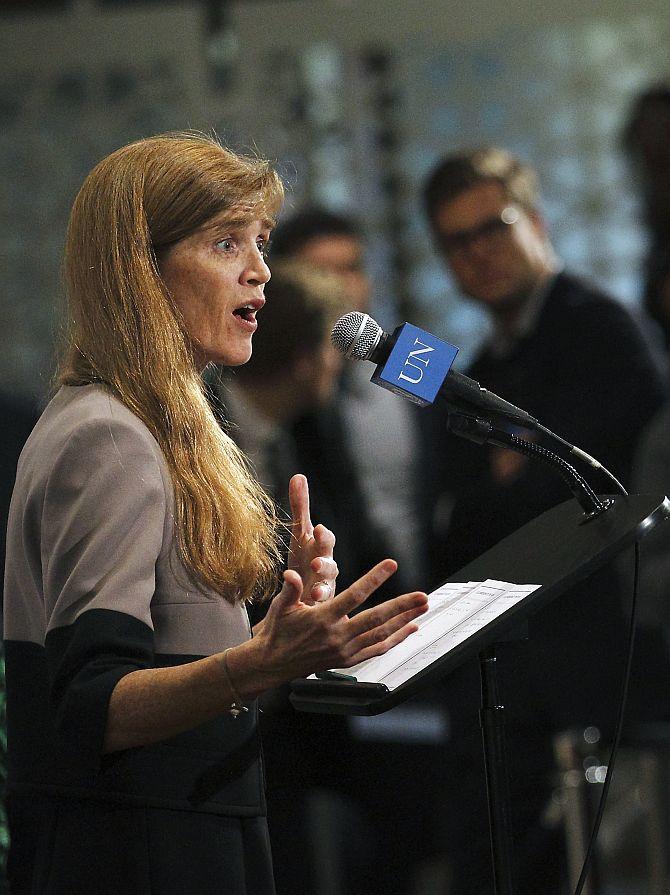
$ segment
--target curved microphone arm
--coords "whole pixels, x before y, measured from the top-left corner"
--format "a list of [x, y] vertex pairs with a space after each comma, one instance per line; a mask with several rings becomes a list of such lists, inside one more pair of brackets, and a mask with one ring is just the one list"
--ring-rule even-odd
[[459, 413], [450, 413], [448, 419], [448, 427], [450, 431], [462, 437], [480, 444], [488, 443], [508, 448], [544, 463], [560, 475], [586, 514], [588, 520], [605, 512], [614, 502], [608, 498], [601, 500], [579, 472], [570, 464], [558, 455], [544, 447], [494, 427], [488, 420]]

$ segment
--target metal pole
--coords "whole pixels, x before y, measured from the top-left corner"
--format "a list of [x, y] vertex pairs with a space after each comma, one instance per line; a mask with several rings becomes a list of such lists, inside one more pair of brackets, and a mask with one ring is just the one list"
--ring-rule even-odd
[[491, 841], [495, 895], [514, 895], [511, 852], [511, 831], [510, 804], [504, 724], [504, 706], [500, 703], [497, 678], [495, 644], [479, 653], [482, 699], [480, 716], [483, 738]]

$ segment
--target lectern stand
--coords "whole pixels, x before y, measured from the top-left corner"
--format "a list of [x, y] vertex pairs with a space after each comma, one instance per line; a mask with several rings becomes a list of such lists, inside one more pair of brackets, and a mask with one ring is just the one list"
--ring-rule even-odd
[[502, 725], [503, 709], [498, 698], [495, 668], [495, 644], [523, 625], [528, 617], [612, 560], [618, 553], [642, 538], [661, 521], [670, 517], [669, 499], [642, 494], [610, 498], [611, 504], [605, 513], [588, 519], [577, 503], [570, 500], [544, 513], [506, 538], [447, 580], [455, 582], [482, 581], [489, 579], [541, 586], [456, 647], [438, 658], [402, 685], [392, 690], [380, 683], [309, 679], [293, 681], [291, 700], [296, 709], [310, 712], [367, 715], [379, 714], [397, 705], [451, 672], [464, 662], [478, 655], [482, 677], [482, 716], [494, 869], [495, 890], [498, 895], [513, 895], [509, 840], [509, 806], [506, 794], [505, 747]]

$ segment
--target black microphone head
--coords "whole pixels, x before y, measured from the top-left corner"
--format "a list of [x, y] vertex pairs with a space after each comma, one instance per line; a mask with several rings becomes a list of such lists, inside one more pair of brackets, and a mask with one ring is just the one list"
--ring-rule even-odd
[[357, 359], [368, 360], [377, 346], [383, 334], [383, 330], [376, 321], [367, 314], [358, 311], [354, 311], [346, 314], [338, 319], [333, 328], [331, 335], [331, 343], [347, 357]]

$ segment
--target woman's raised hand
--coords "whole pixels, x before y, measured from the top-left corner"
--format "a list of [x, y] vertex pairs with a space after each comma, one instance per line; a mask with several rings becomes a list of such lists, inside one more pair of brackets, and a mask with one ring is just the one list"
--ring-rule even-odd
[[263, 621], [255, 627], [253, 640], [227, 651], [230, 670], [239, 692], [248, 698], [293, 679], [331, 668], [348, 667], [386, 652], [418, 629], [414, 621], [428, 609], [428, 597], [422, 592], [408, 593], [348, 617], [355, 610], [397, 570], [397, 563], [390, 559], [382, 561], [342, 592], [335, 596], [335, 582], [338, 570], [332, 555], [336, 537], [323, 525], [313, 526], [310, 517], [308, 483], [303, 475], [294, 475], [289, 484], [292, 523], [288, 565], [282, 589], [272, 601]]
[[331, 531], [321, 524], [314, 527], [311, 520], [310, 511], [308, 482], [304, 475], [294, 475], [289, 482], [289, 499], [292, 517], [288, 562], [288, 569], [296, 571], [302, 580], [303, 591], [302, 602], [309, 605], [329, 599], [335, 595], [335, 581], [339, 570], [332, 556], [336, 538]]

